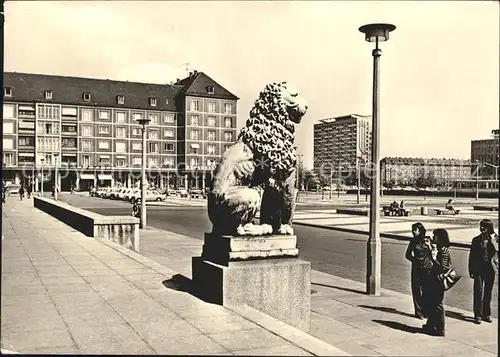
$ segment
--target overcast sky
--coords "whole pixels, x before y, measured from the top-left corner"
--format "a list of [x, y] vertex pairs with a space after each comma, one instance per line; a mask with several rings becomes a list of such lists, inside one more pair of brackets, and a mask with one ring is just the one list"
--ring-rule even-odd
[[309, 110], [297, 133], [297, 143], [308, 167], [313, 161], [313, 125], [320, 119], [354, 113], [371, 115], [372, 66], [371, 45], [357, 29], [365, 23], [388, 22], [397, 26], [389, 41], [381, 44], [381, 156], [470, 158], [470, 140], [488, 138], [492, 129], [499, 128], [499, 4], [487, 1], [463, 2], [342, 1], [300, 2], [229, 1], [221, 2], [143, 2], [121, 1], [112, 2], [10, 1], [5, 3], [5, 70], [147, 82], [168, 83], [186, 75], [184, 63], [189, 62], [192, 69], [203, 71], [239, 97], [239, 127], [243, 125], [254, 101], [266, 83], [287, 80], [299, 88], [309, 104]]

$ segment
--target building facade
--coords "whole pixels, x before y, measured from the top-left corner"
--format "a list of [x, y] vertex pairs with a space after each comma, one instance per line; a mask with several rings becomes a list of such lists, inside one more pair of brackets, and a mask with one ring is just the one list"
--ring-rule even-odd
[[147, 173], [149, 182], [158, 187], [172, 186], [190, 188], [195, 187], [204, 188], [210, 180], [214, 164], [224, 150], [236, 139], [237, 115], [237, 97], [202, 72], [194, 71], [188, 77], [171, 84], [151, 84], [84, 78], [10, 72], [4, 73], [3, 136], [3, 158], [2, 167], [4, 180], [18, 183], [33, 180], [38, 188], [43, 180], [49, 189], [54, 183], [54, 166], [58, 165], [58, 186], [67, 191], [72, 185], [79, 189], [88, 189], [92, 186], [113, 186], [119, 183], [131, 187], [139, 182], [142, 163], [142, 126], [137, 123], [139, 119], [147, 118], [151, 121], [146, 127]]
[[386, 185], [390, 183], [396, 186], [413, 186], [419, 177], [432, 177], [435, 181], [436, 185], [443, 186], [451, 186], [454, 181], [459, 180], [465, 180], [471, 178], [471, 163], [469, 160], [449, 159], [444, 159], [430, 158], [432, 159], [418, 158], [386, 157], [381, 160], [381, 173], [382, 183]]
[[371, 157], [371, 116], [363, 116], [354, 114], [344, 116], [324, 119], [314, 125], [314, 168], [316, 172], [328, 176], [330, 175], [335, 176], [335, 171], [344, 170], [348, 167], [355, 169], [359, 159], [366, 161], [370, 161]]
[[[471, 141], [471, 162], [475, 164], [478, 160], [482, 164], [479, 169], [474, 175], [477, 174], [484, 178], [498, 178], [499, 154], [499, 130], [492, 130], [492, 136], [490, 139], [476, 140]], [[471, 170], [476, 171], [475, 167]]]

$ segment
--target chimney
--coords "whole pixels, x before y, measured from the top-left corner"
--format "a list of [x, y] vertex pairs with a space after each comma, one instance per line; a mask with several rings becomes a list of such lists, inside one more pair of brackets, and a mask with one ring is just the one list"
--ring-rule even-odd
[[194, 70], [193, 74], [196, 76], [198, 73], [198, 71], [196, 70]]
[[193, 76], [193, 72], [189, 72], [189, 77], [192, 77]]

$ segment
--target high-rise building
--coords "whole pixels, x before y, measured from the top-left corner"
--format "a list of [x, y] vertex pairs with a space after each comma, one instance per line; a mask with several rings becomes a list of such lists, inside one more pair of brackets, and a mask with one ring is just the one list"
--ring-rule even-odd
[[369, 162], [371, 158], [371, 116], [365, 116], [354, 114], [343, 116], [323, 119], [318, 123], [314, 125], [314, 168], [316, 172], [327, 176], [334, 173], [343, 168], [348, 167], [353, 169], [356, 167], [357, 157]]
[[[484, 178], [488, 177], [495, 178], [495, 167], [492, 167], [491, 165], [499, 167], [499, 131], [500, 130], [496, 129], [492, 131], [492, 136], [490, 139], [474, 140], [471, 141], [471, 161], [473, 164], [477, 161], [483, 163], [478, 172], [480, 176]], [[471, 169], [476, 170], [476, 166]]]
[[194, 71], [188, 77], [171, 84], [153, 84], [86, 78], [11, 72], [4, 73], [3, 138], [2, 176], [4, 180], [19, 182], [33, 179], [38, 184], [43, 169], [46, 184], [50, 190], [54, 182], [54, 169], [57, 164], [60, 172], [58, 186], [67, 191], [72, 186], [86, 190], [91, 186], [110, 186], [120, 182], [129, 187], [140, 181], [142, 143], [141, 138], [141, 125], [137, 124], [138, 119], [149, 118], [151, 122], [147, 126], [147, 172], [150, 182], [161, 188], [167, 185], [203, 188], [208, 181], [215, 162], [226, 148], [236, 139], [237, 115], [237, 97], [202, 72]]

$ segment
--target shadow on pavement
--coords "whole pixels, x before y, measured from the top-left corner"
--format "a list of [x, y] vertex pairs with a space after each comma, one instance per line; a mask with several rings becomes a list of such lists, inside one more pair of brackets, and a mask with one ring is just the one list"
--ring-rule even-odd
[[172, 278], [164, 281], [162, 283], [165, 287], [170, 289], [189, 293], [193, 295], [194, 295], [194, 287], [191, 279], [188, 278], [180, 274], [175, 274], [177, 275], [172, 276]]
[[387, 327], [398, 330], [403, 331], [414, 334], [417, 333], [422, 333], [422, 329], [397, 322], [393, 321], [381, 320], [374, 319], [372, 321], [380, 324]]
[[[359, 307], [369, 309], [376, 310], [384, 312], [392, 313], [404, 316], [410, 317], [414, 317], [414, 314], [410, 314], [402, 311], [400, 311], [394, 308], [377, 306], [361, 305], [356, 305]], [[446, 317], [447, 317], [459, 320], [473, 322], [473, 318], [468, 316], [466, 316], [461, 313], [453, 311], [445, 311], [445, 313]]]
[[377, 306], [361, 305], [356, 306], [358, 307], [386, 312], [392, 313], [404, 316], [411, 317], [415, 317], [415, 315], [414, 314], [410, 314], [402, 311], [400, 311], [394, 308]]
[[349, 292], [366, 295], [366, 292], [359, 290], [352, 289], [329, 285], [317, 283], [312, 282], [311, 284], [314, 285], [319, 286], [336, 289]]

